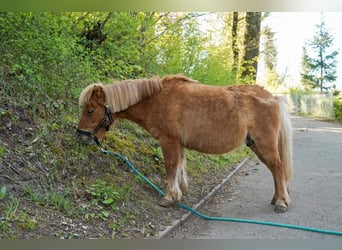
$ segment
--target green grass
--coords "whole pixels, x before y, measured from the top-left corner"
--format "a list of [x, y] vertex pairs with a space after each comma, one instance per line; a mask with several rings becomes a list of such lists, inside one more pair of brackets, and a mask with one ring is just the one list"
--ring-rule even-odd
[[0, 189], [0, 200], [4, 199], [6, 195], [6, 190], [7, 190], [6, 186], [2, 186]]
[[0, 207], [0, 221], [0, 233], [2, 232], [3, 236], [7, 238], [16, 238], [16, 232], [14, 232], [13, 228], [17, 228], [26, 231], [30, 231], [35, 229], [38, 223], [37, 218], [33, 217], [29, 214], [21, 209], [20, 200], [14, 196], [10, 196]]
[[96, 180], [95, 182], [89, 185], [86, 189], [87, 193], [90, 194], [92, 199], [98, 203], [100, 203], [105, 206], [110, 208], [114, 211], [118, 209], [117, 203], [120, 201], [126, 201], [128, 198], [132, 188], [131, 185], [126, 184], [117, 186], [110, 184], [103, 180]]
[[51, 191], [49, 191], [41, 192], [35, 189], [35, 187], [26, 186], [25, 189], [25, 194], [34, 202], [39, 205], [52, 207], [53, 208], [59, 211], [66, 212], [64, 213], [70, 214], [73, 208], [71, 200], [69, 197], [71, 192], [67, 189], [61, 192]]

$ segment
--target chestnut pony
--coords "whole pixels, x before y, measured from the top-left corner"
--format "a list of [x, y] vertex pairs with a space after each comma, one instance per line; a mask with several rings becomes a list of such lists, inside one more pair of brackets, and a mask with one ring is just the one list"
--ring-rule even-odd
[[262, 162], [270, 169], [274, 180], [275, 192], [271, 203], [275, 206], [275, 212], [286, 212], [290, 204], [290, 199], [288, 189], [288, 183], [292, 175], [292, 129], [289, 115], [286, 110], [286, 101], [279, 97], [274, 96], [262, 88], [256, 85], [218, 86], [211, 86], [205, 85], [181, 75], [171, 75], [163, 78], [128, 80], [106, 85], [99, 83], [90, 85], [83, 90], [79, 99], [79, 103], [82, 108], [82, 113], [77, 129], [83, 140], [92, 138], [96, 141], [103, 139], [106, 132], [116, 119], [122, 118], [130, 120], [140, 125], [159, 141], [163, 153], [167, 175], [167, 192], [160, 202], [161, 206], [169, 206], [181, 200], [182, 194], [187, 194], [188, 184], [185, 170], [186, 162], [184, 148], [191, 149], [210, 154], [219, 154], [228, 152], [245, 143], [253, 150]]

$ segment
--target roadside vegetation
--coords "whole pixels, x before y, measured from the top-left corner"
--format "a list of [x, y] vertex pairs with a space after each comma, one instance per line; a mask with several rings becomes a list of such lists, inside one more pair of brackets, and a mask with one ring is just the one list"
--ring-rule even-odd
[[339, 121], [342, 121], [342, 97], [335, 97], [334, 100], [334, 118]]

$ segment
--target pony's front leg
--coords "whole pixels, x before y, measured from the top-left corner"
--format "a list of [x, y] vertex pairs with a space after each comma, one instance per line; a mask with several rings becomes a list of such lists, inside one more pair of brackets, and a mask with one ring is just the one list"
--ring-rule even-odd
[[177, 141], [167, 140], [161, 140], [160, 144], [163, 152], [166, 170], [167, 176], [167, 190], [166, 194], [162, 199], [159, 204], [162, 206], [167, 207], [172, 205], [180, 201], [182, 197], [182, 189], [187, 189], [187, 183], [183, 183], [185, 178], [181, 175], [184, 173], [182, 164], [184, 164], [183, 155], [183, 150]]

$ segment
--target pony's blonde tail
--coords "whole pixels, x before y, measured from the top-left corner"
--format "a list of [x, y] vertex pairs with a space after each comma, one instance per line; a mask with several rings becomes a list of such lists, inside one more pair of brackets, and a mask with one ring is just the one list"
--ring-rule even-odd
[[278, 147], [281, 159], [285, 167], [285, 174], [286, 182], [288, 183], [291, 179], [293, 175], [293, 165], [292, 152], [293, 148], [292, 127], [290, 116], [287, 110], [287, 102], [285, 98], [283, 97], [276, 97], [278, 101], [279, 106], [279, 110], [281, 121], [281, 125], [278, 144]]

